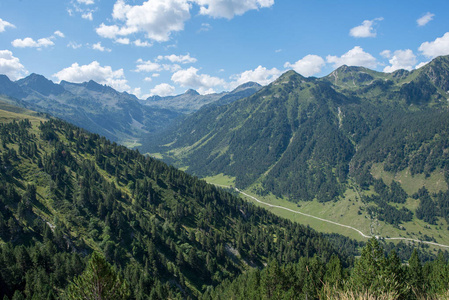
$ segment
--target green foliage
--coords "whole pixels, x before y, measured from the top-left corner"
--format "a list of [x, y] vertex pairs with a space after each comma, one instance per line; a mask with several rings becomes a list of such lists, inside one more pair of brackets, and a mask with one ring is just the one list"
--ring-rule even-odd
[[[291, 71], [284, 74], [276, 81], [252, 96], [226, 106], [206, 107], [175, 124], [162, 133], [147, 138], [142, 148], [146, 152], [162, 153], [167, 162], [186, 167], [193, 174], [204, 177], [222, 173], [236, 178], [235, 183], [238, 188], [246, 188], [255, 183], [261, 183], [261, 194], [270, 192], [277, 196], [285, 196], [291, 201], [316, 199], [321, 202], [336, 200], [345, 193], [348, 176], [354, 178], [358, 184], [365, 188], [373, 185], [373, 179], [369, 172], [372, 163], [383, 163], [386, 171], [397, 172], [409, 167], [412, 174], [429, 174], [438, 169], [447, 170], [449, 137], [447, 130], [449, 118], [445, 103], [447, 80], [444, 76], [448, 73], [448, 57], [441, 57], [424, 68], [412, 72], [400, 71], [390, 74], [380, 73], [363, 68], [343, 66], [325, 78], [305, 78]], [[405, 210], [399, 211], [387, 203], [404, 203], [408, 197], [396, 182], [392, 185], [390, 195], [380, 195], [382, 201], [374, 201], [378, 207], [377, 214], [387, 222], [395, 225], [412, 220], [412, 212]]]
[[127, 282], [123, 280], [106, 260], [97, 252], [93, 252], [89, 261], [86, 269], [80, 276], [76, 277], [72, 283], [68, 287], [65, 296], [68, 299], [106, 299], [110, 300], [117, 299], [128, 299], [130, 295], [130, 291]]
[[[348, 255], [356, 253], [358, 244], [340, 236], [326, 237], [306, 227], [280, 218], [215, 187], [153, 159], [58, 120], [51, 120], [35, 126], [26, 121], [0, 125], [0, 238], [20, 253], [22, 264], [18, 265], [12, 260], [6, 260], [4, 270], [5, 286], [2, 290], [10, 299], [16, 290], [22, 291], [26, 297], [57, 297], [60, 291], [66, 289], [68, 283], [81, 274], [85, 263], [84, 255], [98, 250], [129, 285], [132, 298], [171, 298], [194, 297], [225, 280], [231, 280], [251, 267], [260, 267], [275, 258], [279, 264], [293, 263], [304, 256], [318, 256], [328, 259], [332, 254], [338, 255], [344, 264], [349, 264]], [[47, 246], [51, 254], [45, 256], [42, 269], [36, 266], [32, 258], [35, 251]], [[338, 251], [332, 241], [338, 242]]]
[[423, 270], [416, 249], [410, 257], [408, 265], [402, 263], [394, 251], [386, 256], [383, 248], [377, 240], [373, 238], [368, 241], [352, 269], [342, 267], [337, 256], [333, 256], [327, 261], [320, 260], [316, 256], [312, 258], [301, 258], [297, 263], [280, 265], [275, 261], [270, 262], [267, 267], [262, 270], [253, 270], [238, 277], [233, 281], [225, 281], [213, 289], [209, 289], [201, 299], [360, 299], [446, 299], [449, 285], [448, 263], [442, 254], [434, 262], [427, 262]]

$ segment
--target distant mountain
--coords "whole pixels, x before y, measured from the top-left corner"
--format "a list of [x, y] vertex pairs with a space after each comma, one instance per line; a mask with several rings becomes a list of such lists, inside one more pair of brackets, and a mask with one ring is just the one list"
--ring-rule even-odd
[[162, 97], [158, 96], [154, 96], [150, 97], [145, 100], [141, 100], [140, 103], [150, 107], [167, 109], [184, 114], [189, 114], [194, 112], [201, 108], [202, 106], [210, 104], [224, 105], [249, 96], [253, 94], [263, 87], [258, 84], [253, 82], [249, 82], [242, 85], [230, 92], [226, 92], [202, 95], [200, 95], [197, 91], [190, 89], [183, 94], [175, 96]]
[[[317, 200], [321, 202], [343, 199], [353, 190], [363, 188], [357, 196], [350, 196], [350, 202], [362, 198], [360, 215], [365, 209], [364, 203], [370, 203], [374, 205], [366, 215], [396, 226], [416, 218], [434, 224], [438, 218], [449, 220], [449, 212], [442, 194], [448, 190], [449, 176], [449, 56], [437, 58], [422, 68], [412, 71], [399, 70], [392, 73], [381, 73], [364, 68], [342, 66], [324, 78], [306, 78], [292, 71], [285, 73], [277, 80], [251, 96], [228, 105], [205, 107], [143, 143], [142, 151], [162, 155], [164, 160], [178, 167], [184, 167], [191, 173], [201, 177], [214, 176], [222, 173], [235, 179], [235, 185], [242, 189], [250, 188], [261, 195], [272, 194], [294, 202]], [[426, 191], [417, 192], [420, 187], [432, 190], [434, 194], [429, 202]], [[403, 203], [407, 200], [416, 204], [402, 208], [393, 203]]]
[[8, 77], [0, 74], [0, 95], [5, 95], [23, 101], [22, 105], [34, 110], [48, 113], [91, 131], [107, 137], [112, 140], [131, 147], [139, 145], [142, 137], [165, 128], [174, 120], [183, 114], [192, 113], [204, 105], [219, 100], [225, 96], [232, 97], [231, 101], [235, 100], [255, 92], [261, 87], [256, 84], [251, 84], [245, 88], [238, 88], [234, 92], [200, 96], [196, 91], [190, 90], [182, 95], [165, 98], [155, 96], [149, 100], [143, 101], [125, 92], [121, 93], [108, 86], [99, 84], [94, 81], [79, 83], [71, 83], [66, 81], [56, 84], [42, 76], [34, 73], [13, 83]]

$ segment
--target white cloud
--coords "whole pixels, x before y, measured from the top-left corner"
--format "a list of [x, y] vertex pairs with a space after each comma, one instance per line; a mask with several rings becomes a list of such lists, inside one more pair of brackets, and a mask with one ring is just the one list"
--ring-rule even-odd
[[261, 8], [266, 8], [270, 7], [274, 4], [274, 0], [194, 0], [200, 7], [200, 14], [207, 15], [216, 18], [223, 18], [232, 19], [236, 15], [242, 15], [246, 12], [250, 10], [257, 10]]
[[153, 46], [152, 44], [147, 41], [142, 41], [139, 39], [138, 39], [133, 42], [135, 46], [140, 47], [149, 47]]
[[54, 44], [54, 42], [49, 38], [43, 38], [39, 39], [36, 41], [29, 37], [27, 37], [23, 39], [16, 39], [11, 43], [14, 47], [21, 48], [31, 47], [38, 48], [46, 47], [55, 45]]
[[248, 70], [236, 75], [231, 76], [231, 79], [233, 79], [229, 86], [231, 88], [235, 88], [240, 85], [251, 81], [256, 82], [262, 85], [266, 85], [277, 79], [281, 75], [281, 71], [275, 68], [270, 69], [260, 66], [259, 65], [256, 69], [252, 70]]
[[428, 62], [422, 62], [415, 66], [415, 69], [418, 69], [428, 64], [430, 61], [426, 61]]
[[449, 32], [446, 32], [442, 37], [438, 38], [431, 42], [425, 42], [420, 45], [419, 50], [420, 51], [427, 57], [432, 58], [443, 55], [448, 55], [449, 53]]
[[190, 17], [190, 12], [191, 4], [186, 0], [149, 0], [140, 5], [131, 6], [125, 4], [123, 0], [118, 0], [114, 6], [112, 15], [114, 19], [126, 23], [121, 27], [114, 25], [109, 26], [102, 24], [97, 28], [97, 32], [100, 36], [110, 38], [115, 38], [119, 35], [124, 36], [134, 33], [139, 32], [145, 33], [146, 37], [159, 42], [168, 41], [172, 32], [180, 31], [184, 29], [184, 24]]
[[400, 69], [403, 69], [411, 71], [412, 70], [414, 65], [416, 65], [417, 61], [415, 56], [412, 50], [408, 49], [404, 50], [398, 50], [394, 52], [394, 54], [388, 62], [392, 65], [390, 66], [386, 66], [383, 71], [388, 73], [393, 72]]
[[15, 28], [16, 27], [12, 24], [4, 20], [3, 21], [0, 17], [0, 32], [4, 32], [5, 31], [7, 27]]
[[338, 67], [343, 65], [354, 66], [361, 66], [369, 68], [375, 68], [378, 64], [375, 58], [370, 54], [364, 51], [361, 47], [356, 46], [340, 57], [328, 55], [326, 59], [328, 63], [333, 63], [334, 68], [338, 68]]
[[125, 4], [126, 3], [122, 0], [116, 0], [118, 1], [114, 4], [113, 11], [112, 15], [114, 19], [122, 20], [126, 20], [126, 14], [132, 7], [132, 6]]
[[101, 37], [113, 39], [119, 39], [118, 36], [126, 36], [128, 35], [136, 32], [136, 28], [125, 28], [127, 27], [120, 28], [116, 25], [113, 25], [109, 26], [102, 23], [96, 30], [97, 34], [101, 36]]
[[190, 54], [182, 55], [176, 55], [172, 54], [170, 55], [163, 56], [159, 55], [157, 58], [158, 61], [164, 60], [168, 60], [173, 63], [183, 63], [181, 64], [193, 63], [197, 62], [197, 59], [190, 56]]
[[111, 52], [111, 49], [103, 47], [101, 44], [101, 42], [99, 42], [97, 43], [92, 45], [92, 49], [97, 50], [102, 52], [106, 51], [107, 52]]
[[380, 55], [385, 58], [391, 58], [391, 51], [389, 50], [385, 50], [381, 52]]
[[376, 21], [381, 21], [384, 19], [382, 18], [375, 18], [377, 19], [369, 20], [364, 20], [361, 25], [355, 27], [351, 29], [349, 35], [357, 38], [376, 37], [377, 34], [373, 27], [376, 23]]
[[169, 96], [174, 94], [175, 89], [176, 88], [166, 83], [163, 83], [156, 86], [152, 89], [150, 91], [150, 95], [156, 95], [164, 97], [165, 96]]
[[70, 41], [67, 45], [67, 47], [69, 47], [73, 49], [77, 49], [82, 47], [82, 44], [79, 44], [73, 41]]
[[131, 41], [127, 38], [119, 38], [115, 39], [115, 42], [121, 44], [128, 45], [130, 42]]
[[190, 68], [177, 71], [172, 75], [171, 80], [176, 83], [184, 87], [188, 87], [196, 89], [201, 93], [207, 91], [212, 88], [216, 86], [222, 86], [226, 84], [224, 80], [220, 78], [211, 76], [206, 74], [197, 74], [199, 70], [191, 66]]
[[144, 81], [148, 82], [152, 82], [153, 79], [150, 77], [146, 77], [145, 76]]
[[208, 23], [203, 23], [202, 22], [201, 27], [198, 32], [204, 32], [202, 31], [206, 32], [211, 30], [212, 28], [212, 26]]
[[87, 65], [79, 65], [78, 63], [74, 63], [70, 66], [54, 74], [53, 77], [57, 77], [59, 81], [64, 80], [71, 82], [80, 83], [88, 81], [93, 80], [101, 84], [105, 84], [112, 87], [117, 90], [121, 91], [130, 90], [130, 88], [124, 75], [123, 69], [119, 69], [114, 71], [110, 66], [106, 66], [102, 67], [97, 61], [93, 61], [93, 62]]
[[17, 57], [14, 57], [12, 52], [8, 50], [0, 50], [0, 74], [3, 74], [9, 77], [9, 79], [14, 81], [25, 76], [28, 72]]
[[135, 71], [136, 72], [150, 72], [159, 71], [163, 70], [162, 66], [158, 63], [154, 62], [151, 62], [151, 60], [145, 61], [141, 59], [138, 59], [137, 61], [137, 65]]
[[429, 12], [427, 12], [427, 13], [416, 21], [419, 27], [420, 26], [424, 26], [429, 22], [433, 20], [433, 18], [435, 15]]
[[301, 75], [308, 77], [316, 74], [320, 72], [325, 63], [324, 59], [319, 56], [315, 55], [308, 55], [303, 58], [292, 64], [288, 62], [287, 61], [284, 65], [285, 68], [291, 68]]
[[94, 1], [92, 0], [77, 0], [77, 2], [81, 4], [90, 5], [94, 4]]
[[151, 76], [155, 78], [160, 76], [160, 74], [159, 73], [158, 73], [151, 74], [153, 75]]
[[86, 19], [92, 21], [93, 19], [93, 12], [91, 11], [89, 11], [84, 13], [80, 16], [84, 19]]
[[65, 36], [63, 32], [62, 34], [62, 32], [58, 30], [54, 32], [54, 35], [58, 37], [64, 38]]

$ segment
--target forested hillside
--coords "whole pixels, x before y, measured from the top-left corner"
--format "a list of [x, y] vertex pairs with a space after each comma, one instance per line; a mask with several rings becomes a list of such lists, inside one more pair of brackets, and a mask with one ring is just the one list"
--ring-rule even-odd
[[[358, 214], [350, 218], [367, 218], [407, 230], [404, 234], [423, 239], [435, 239], [423, 235], [420, 229], [431, 224], [446, 228], [448, 191], [448, 142], [449, 56], [437, 58], [422, 68], [412, 71], [399, 70], [392, 73], [381, 73], [364, 68], [343, 66], [323, 78], [306, 78], [292, 71], [285, 73], [276, 81], [249, 97], [225, 106], [204, 108], [158, 135], [150, 135], [143, 144], [142, 151], [156, 154], [170, 164], [187, 169], [189, 173], [202, 177], [212, 177], [222, 173], [232, 179], [236, 187], [257, 193], [261, 196], [273, 196], [294, 202], [315, 201], [323, 204], [344, 199], [360, 206]], [[448, 233], [432, 231], [431, 235], [438, 236], [447, 242]], [[419, 188], [427, 189], [428, 197], [416, 195]], [[411, 226], [399, 227], [410, 222]]]
[[259, 267], [274, 259], [281, 263], [295, 263], [302, 257], [318, 255], [323, 262], [338, 254], [344, 266], [350, 266], [359, 244], [340, 236], [325, 236], [308, 228], [276, 216], [213, 186], [155, 160], [59, 120], [49, 120], [2, 111], [3, 122], [0, 126], [0, 239], [0, 267], [1, 297], [22, 293], [26, 298], [55, 299], [62, 297], [69, 283], [85, 269], [90, 253], [97, 251], [111, 264], [129, 285], [131, 299], [197, 298], [211, 286], [215, 286], [227, 279], [232, 280], [248, 269]]
[[[178, 166], [188, 167], [189, 172], [201, 176], [215, 175], [221, 173], [235, 178], [236, 187], [245, 188], [260, 180], [265, 191], [280, 196], [287, 196], [291, 201], [316, 199], [323, 202], [332, 200], [344, 193], [348, 176], [355, 176], [359, 185], [364, 183], [362, 177], [374, 162], [385, 162], [385, 169], [395, 171], [410, 167], [413, 174], [433, 171], [437, 168], [445, 169], [446, 154], [440, 156], [445, 146], [440, 142], [437, 147], [433, 139], [446, 142], [447, 92], [449, 65], [449, 57], [440, 57], [421, 69], [411, 72], [400, 70], [390, 74], [376, 72], [364, 68], [343, 66], [324, 78], [305, 78], [292, 71], [287, 72], [276, 81], [252, 96], [227, 106], [204, 108], [181, 123], [156, 136], [149, 136], [143, 147], [143, 151], [161, 153], [166, 161]], [[428, 153], [433, 153], [430, 157], [423, 159]]]

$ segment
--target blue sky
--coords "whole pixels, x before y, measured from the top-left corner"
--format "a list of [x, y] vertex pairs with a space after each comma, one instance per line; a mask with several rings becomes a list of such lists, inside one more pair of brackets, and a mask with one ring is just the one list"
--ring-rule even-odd
[[274, 80], [284, 72], [292, 69], [305, 76], [325, 76], [342, 64], [363, 66], [380, 71], [391, 72], [401, 68], [411, 70], [421, 66], [437, 56], [449, 54], [449, 0], [398, 0], [394, 1], [326, 0], [112, 0], [0, 0], [0, 74], [6, 74], [13, 81], [33, 73], [41, 74], [56, 82], [63, 80], [74, 82], [93, 80], [136, 95], [141, 99], [156, 94], [161, 96], [179, 94], [190, 88], [197, 89], [201, 94], [229, 90], [248, 81], [255, 81], [264, 85]]

